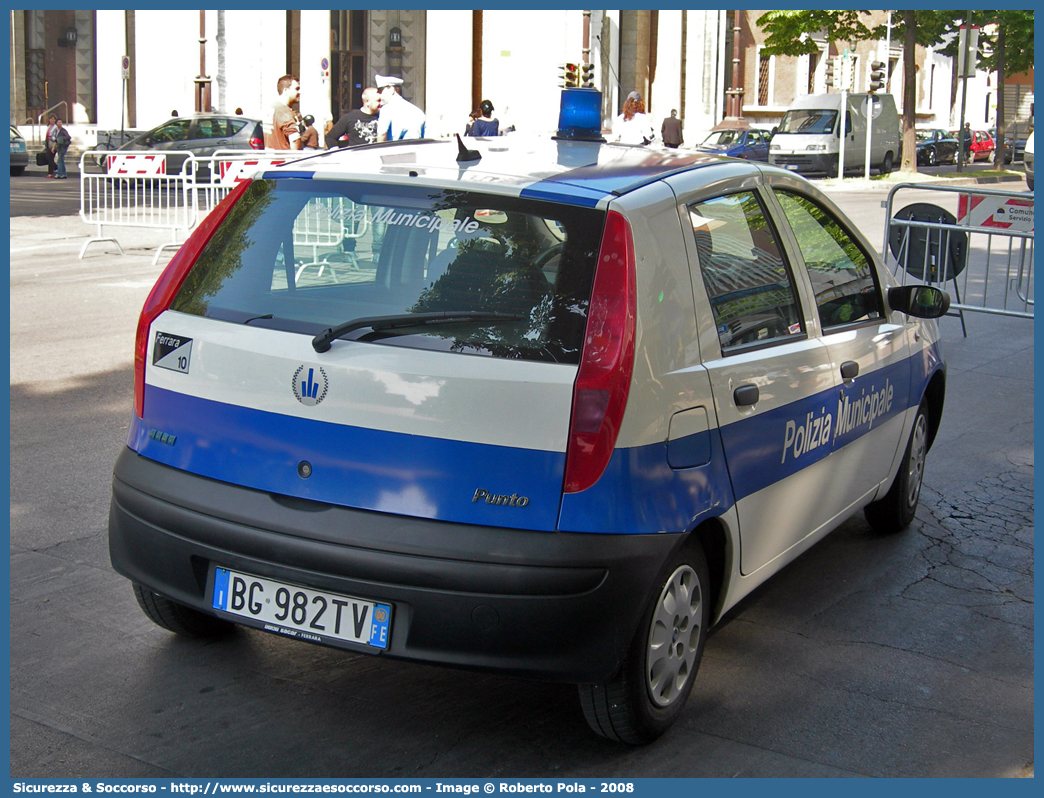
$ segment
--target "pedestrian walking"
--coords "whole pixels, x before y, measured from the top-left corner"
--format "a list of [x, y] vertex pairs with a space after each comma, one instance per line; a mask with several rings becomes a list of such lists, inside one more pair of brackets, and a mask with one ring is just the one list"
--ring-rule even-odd
[[397, 77], [376, 75], [375, 80], [381, 99], [381, 104], [378, 121], [378, 141], [417, 139], [425, 138], [426, 114], [418, 107], [403, 98], [401, 92], [402, 79]]
[[624, 102], [621, 114], [618, 115], [613, 126], [613, 134], [616, 141], [626, 144], [647, 145], [655, 139], [655, 133], [651, 122], [645, 111], [645, 106], [638, 91], [632, 91]]
[[277, 82], [278, 97], [273, 106], [272, 129], [265, 144], [269, 149], [284, 150], [300, 150], [302, 146], [302, 139], [297, 115], [291, 106], [300, 100], [300, 84], [296, 77], [288, 74], [279, 78]]
[[664, 119], [661, 126], [661, 135], [664, 145], [669, 148], [678, 148], [683, 142], [681, 121], [677, 118], [677, 109], [672, 109], [669, 117]]
[[362, 104], [360, 108], [349, 111], [338, 119], [326, 136], [326, 145], [328, 149], [339, 147], [373, 144], [377, 141], [377, 128], [381, 99], [376, 87], [368, 87], [363, 90], [361, 98]]
[[494, 107], [488, 99], [481, 102], [479, 108], [481, 116], [473, 121], [470, 135], [475, 137], [486, 136], [499, 136], [499, 120], [491, 117]]
[[56, 159], [56, 172], [54, 176], [55, 179], [67, 179], [65, 160], [66, 153], [71, 145], [71, 136], [68, 130], [64, 127], [61, 119], [56, 119], [56, 127], [54, 135]]
[[46, 160], [48, 171], [47, 178], [54, 178], [57, 170], [56, 157], [56, 152], [57, 148], [55, 138], [55, 134], [57, 130], [57, 117], [53, 113], [49, 118], [49, 123], [45, 134], [44, 153]]

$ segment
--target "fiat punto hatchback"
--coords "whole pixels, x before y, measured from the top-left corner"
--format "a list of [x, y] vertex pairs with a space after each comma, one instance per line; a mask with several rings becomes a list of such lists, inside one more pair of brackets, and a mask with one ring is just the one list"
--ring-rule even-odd
[[928, 450], [941, 420], [945, 377], [935, 321], [950, 301], [938, 288], [895, 285], [872, 248], [828, 198], [801, 177], [773, 167], [701, 154], [571, 140], [508, 140], [496, 144], [418, 141], [328, 152], [246, 179], [202, 222], [162, 274], [140, 315], [135, 352], [135, 409], [126, 447], [115, 465], [110, 521], [111, 558], [150, 619], [174, 633], [216, 637], [238, 624], [355, 652], [577, 683], [588, 724], [607, 738], [639, 744], [657, 737], [678, 717], [693, 686], [709, 627], [749, 592], [858, 510], [880, 531], [900, 530], [914, 519]]

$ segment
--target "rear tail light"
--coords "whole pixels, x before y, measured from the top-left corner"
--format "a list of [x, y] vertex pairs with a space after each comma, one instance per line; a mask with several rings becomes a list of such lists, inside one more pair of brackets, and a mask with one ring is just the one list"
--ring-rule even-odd
[[263, 138], [254, 136], [249, 139], [249, 144], [250, 148], [254, 149], [261, 150], [265, 149], [264, 141]]
[[633, 238], [628, 221], [616, 211], [609, 210], [599, 253], [580, 366], [575, 384], [563, 490], [567, 493], [580, 492], [590, 487], [601, 477], [613, 452], [625, 410], [633, 371], [636, 328], [636, 284]]
[[145, 303], [139, 318], [136, 335], [134, 366], [135, 388], [135, 412], [139, 418], [143, 418], [145, 374], [145, 368], [151, 323], [169, 307], [185, 279], [201, 252], [232, 207], [252, 181], [244, 180], [207, 215], [174, 256], [154, 286]]

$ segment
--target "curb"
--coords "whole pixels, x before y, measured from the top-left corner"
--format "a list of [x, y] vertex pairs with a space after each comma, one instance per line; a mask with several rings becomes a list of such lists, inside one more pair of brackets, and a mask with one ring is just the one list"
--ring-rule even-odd
[[906, 182], [934, 186], [969, 186], [1008, 183], [1024, 183], [1024, 176], [1020, 174], [980, 177], [971, 176], [952, 178], [941, 178], [914, 173], [904, 180], [886, 181], [853, 177], [847, 177], [840, 183], [837, 178], [826, 178], [817, 183], [820, 189], [826, 191], [888, 191], [896, 184]]

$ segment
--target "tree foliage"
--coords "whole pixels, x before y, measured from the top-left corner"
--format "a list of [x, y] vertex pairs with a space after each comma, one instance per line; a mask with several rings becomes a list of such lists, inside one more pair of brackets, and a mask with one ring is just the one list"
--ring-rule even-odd
[[824, 39], [829, 43], [858, 41], [885, 37], [885, 25], [868, 27], [864, 19], [871, 12], [854, 10], [780, 10], [767, 12], [756, 20], [768, 35], [763, 52], [767, 55], [794, 55], [813, 54], [820, 51], [819, 44], [812, 37]]

